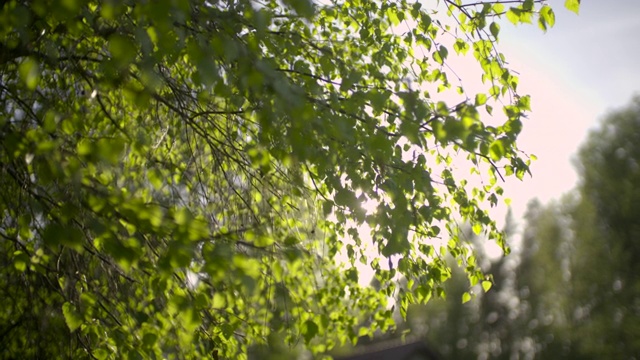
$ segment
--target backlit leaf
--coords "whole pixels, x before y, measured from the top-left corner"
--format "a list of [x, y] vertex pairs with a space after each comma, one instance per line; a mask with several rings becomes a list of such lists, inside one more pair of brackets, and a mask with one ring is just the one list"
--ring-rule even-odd
[[580, 0], [565, 0], [565, 4], [564, 4], [567, 9], [577, 14], [579, 13], [580, 4]]
[[19, 67], [19, 72], [22, 79], [26, 85], [29, 90], [35, 90], [38, 85], [40, 78], [40, 69], [38, 64], [35, 59], [29, 57], [22, 62]]
[[79, 328], [82, 324], [84, 320], [81, 315], [71, 303], [65, 302], [62, 306], [62, 310], [64, 317], [66, 323], [70, 331], [73, 332]]

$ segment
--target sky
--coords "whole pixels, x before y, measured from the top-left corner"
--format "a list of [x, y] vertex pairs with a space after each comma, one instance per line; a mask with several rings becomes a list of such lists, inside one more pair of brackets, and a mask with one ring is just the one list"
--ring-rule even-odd
[[524, 181], [509, 179], [504, 185], [506, 195], [511, 198], [514, 214], [518, 220], [524, 212], [528, 201], [536, 197], [545, 203], [552, 199], [557, 199], [576, 185], [577, 175], [572, 161], [580, 144], [586, 139], [589, 129], [594, 128], [607, 113], [628, 103], [632, 96], [640, 93], [640, 6], [640, 0], [583, 0], [579, 16], [563, 8], [563, 0], [547, 1], [554, 9], [556, 16], [556, 25], [545, 34], [535, 26], [515, 26], [505, 22], [502, 26], [499, 48], [506, 56], [512, 67], [520, 73], [519, 92], [532, 95], [532, 111], [525, 123], [519, 142], [521, 149], [538, 157], [532, 165], [532, 177], [526, 177]]
[[[608, 112], [625, 106], [634, 94], [640, 94], [640, 0], [582, 0], [579, 16], [564, 8], [564, 0], [548, 0], [556, 15], [556, 25], [545, 33], [535, 23], [515, 26], [504, 18], [499, 22], [501, 27], [498, 48], [506, 57], [510, 69], [519, 73], [518, 94], [531, 96], [532, 111], [524, 121], [524, 127], [518, 141], [519, 149], [538, 158], [531, 165], [532, 176], [525, 176], [523, 181], [510, 176], [501, 184], [511, 202], [510, 208], [502, 203], [490, 211], [499, 226], [503, 225], [508, 209], [512, 210], [518, 229], [522, 231], [523, 219], [528, 203], [535, 198], [544, 203], [559, 199], [577, 185], [578, 179], [574, 159], [581, 144], [585, 141], [588, 134]], [[472, 55], [457, 58], [450, 53], [448, 61], [461, 79], [465, 90], [472, 92], [487, 90], [477, 80], [481, 73]], [[502, 253], [497, 245], [488, 242], [486, 250], [491, 257], [498, 257]], [[509, 242], [513, 248], [518, 249], [518, 235]]]

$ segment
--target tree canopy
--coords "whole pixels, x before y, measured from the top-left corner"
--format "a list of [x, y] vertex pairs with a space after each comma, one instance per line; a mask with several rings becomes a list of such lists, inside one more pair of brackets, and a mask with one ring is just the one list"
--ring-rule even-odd
[[[171, 1], [8, 0], [0, 9], [0, 174], [0, 290], [4, 308], [0, 313], [0, 343], [8, 357], [131, 358], [245, 358], [251, 347], [307, 348], [317, 355], [341, 343], [394, 326], [387, 297], [399, 292], [401, 314], [411, 302], [426, 302], [433, 294], [439, 295], [450, 272], [442, 258], [449, 253], [461, 262], [473, 284], [488, 280], [475, 263], [473, 253], [457, 235], [456, 220], [467, 221], [506, 248], [502, 236], [487, 211], [503, 195], [498, 180], [513, 175], [522, 178], [528, 171], [529, 157], [518, 150], [516, 142], [530, 98], [517, 92], [517, 77], [497, 48], [501, 23], [537, 23], [544, 31], [555, 23], [554, 11], [542, 1], [443, 1], [436, 4], [413, 1]], [[448, 59], [472, 53], [480, 69], [484, 91], [466, 93]], [[382, 285], [380, 292], [359, 285], [355, 262], [368, 263]], [[453, 158], [463, 158], [483, 181], [477, 186], [460, 176]], [[363, 223], [371, 226], [371, 253], [358, 230]], [[566, 6], [577, 13], [579, 0], [567, 0]], [[393, 278], [402, 275], [407, 280], [400, 290]], [[431, 240], [451, 237], [441, 248]], [[499, 124], [488, 122], [495, 110]], [[364, 209], [363, 202], [373, 203], [374, 210]], [[344, 253], [348, 262], [336, 261]]]

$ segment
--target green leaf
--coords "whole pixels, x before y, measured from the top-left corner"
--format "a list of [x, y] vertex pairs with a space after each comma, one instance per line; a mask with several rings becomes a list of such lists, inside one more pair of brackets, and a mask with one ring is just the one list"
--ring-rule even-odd
[[473, 224], [472, 228], [473, 232], [477, 235], [480, 235], [483, 229], [483, 227], [481, 223], [477, 222]]
[[549, 28], [553, 27], [555, 24], [555, 15], [551, 7], [550, 7], [546, 5], [540, 9], [539, 14], [539, 25], [541, 29], [545, 31]]
[[442, 53], [439, 51], [434, 51], [432, 55], [434, 60], [437, 64], [443, 65], [444, 63], [444, 58], [442, 57]]
[[156, 344], [158, 340], [158, 334], [150, 332], [148, 332], [143, 335], [142, 342], [143, 347], [147, 349], [153, 348]]
[[65, 302], [62, 307], [63, 314], [67, 325], [70, 331], [73, 332], [81, 326], [84, 321], [80, 313], [78, 313], [74, 306], [70, 302]]
[[398, 17], [396, 8], [393, 6], [389, 6], [387, 9], [386, 13], [389, 19], [394, 26], [395, 26], [399, 25], [400, 21], [399, 17]]
[[95, 146], [95, 150], [97, 154], [100, 158], [105, 160], [113, 164], [117, 164], [120, 159], [121, 154], [124, 149], [125, 145], [124, 141], [119, 138], [109, 138], [105, 139], [101, 139], [97, 142]]
[[287, 0], [285, 3], [293, 8], [295, 12], [299, 15], [311, 20], [315, 13], [315, 7], [312, 1], [308, 0]]
[[302, 333], [306, 343], [309, 343], [318, 333], [319, 329], [316, 323], [311, 320], [306, 320], [308, 321], [305, 321], [302, 327]]
[[565, 4], [564, 4], [567, 9], [575, 13], [575, 14], [579, 14], [580, 2], [580, 0], [565, 0]]
[[514, 8], [510, 8], [507, 12], [506, 14], [507, 18], [512, 24], [517, 25], [520, 21], [520, 16], [518, 10]]
[[43, 240], [51, 246], [62, 245], [72, 248], [78, 251], [82, 251], [85, 238], [83, 232], [75, 227], [70, 225], [63, 225], [56, 223], [50, 223], [45, 227], [43, 234]]
[[254, 242], [255, 245], [259, 247], [266, 247], [271, 245], [275, 243], [275, 239], [271, 236], [267, 234], [261, 234], [256, 237], [256, 238]]
[[388, 237], [386, 245], [382, 249], [381, 254], [387, 258], [393, 255], [398, 254], [403, 254], [409, 251], [411, 246], [408, 237], [407, 233], [407, 229], [403, 228], [397, 228], [399, 229], [394, 229]]
[[354, 84], [355, 84], [360, 80], [362, 76], [363, 75], [356, 71], [351, 71], [347, 76], [347, 77], [343, 79], [340, 89], [342, 90], [340, 91], [346, 91], [352, 88]]
[[108, 358], [109, 354], [110, 353], [106, 350], [101, 348], [100, 349], [96, 349], [93, 353], [94, 356], [99, 360], [104, 360]]
[[39, 65], [36, 60], [28, 56], [20, 65], [18, 70], [21, 77], [23, 81], [29, 90], [35, 90], [40, 80], [40, 70]]
[[501, 141], [497, 140], [493, 142], [492, 142], [489, 148], [489, 153], [492, 160], [497, 161], [503, 158], [505, 151], [504, 145]]
[[490, 32], [497, 40], [500, 29], [499, 23], [493, 22], [490, 25]]
[[27, 268], [30, 262], [30, 260], [29, 256], [22, 251], [19, 250], [14, 252], [14, 258], [13, 263], [14, 261], [14, 266], [18, 271], [22, 272], [26, 271]]
[[84, 292], [80, 295], [81, 303], [85, 306], [90, 307], [96, 304], [97, 300], [97, 299], [95, 295], [89, 292]]
[[484, 280], [483, 282], [482, 280], [482, 287], [485, 292], [487, 292], [491, 289], [492, 285], [491, 281]]
[[369, 335], [369, 329], [365, 327], [360, 327], [358, 331], [358, 337], [361, 337]]
[[466, 54], [469, 49], [469, 44], [465, 41], [462, 39], [457, 39], [455, 43], [454, 44], [454, 49], [458, 54], [462, 54], [462, 55]]
[[489, 115], [492, 115], [493, 109], [493, 107], [489, 105], [487, 105], [486, 104], [485, 109]]
[[470, 301], [472, 297], [470, 293], [468, 292], [464, 292], [462, 296], [462, 302], [463, 304], [468, 302]]
[[439, 48], [438, 53], [439, 54], [442, 61], [443, 61], [447, 58], [448, 54], [448, 49], [445, 47], [441, 45]]
[[129, 65], [136, 58], [137, 52], [136, 46], [129, 37], [117, 34], [110, 36], [108, 44], [108, 49], [112, 57], [116, 63], [119, 67], [123, 68]]
[[188, 307], [180, 312], [179, 320], [182, 326], [186, 329], [188, 333], [193, 333], [197, 327], [201, 324], [201, 319], [196, 309], [192, 307]]
[[226, 301], [226, 297], [222, 294], [218, 292], [216, 292], [213, 296], [213, 298], [211, 306], [216, 309], [224, 309], [227, 303]]

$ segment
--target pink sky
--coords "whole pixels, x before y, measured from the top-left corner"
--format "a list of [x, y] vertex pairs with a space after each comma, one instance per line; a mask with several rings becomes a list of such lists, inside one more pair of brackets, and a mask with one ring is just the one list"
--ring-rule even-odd
[[601, 1], [583, 1], [579, 17], [564, 9], [562, 0], [551, 0], [550, 4], [554, 7], [556, 15], [556, 26], [545, 34], [534, 26], [519, 26], [503, 25], [500, 47], [513, 67], [520, 72], [520, 91], [532, 95], [532, 111], [525, 125], [520, 141], [520, 148], [539, 157], [532, 166], [533, 177], [522, 182], [510, 181], [504, 187], [511, 199], [515, 215], [522, 215], [528, 200], [536, 197], [545, 202], [553, 198], [557, 198], [568, 191], [576, 184], [577, 176], [571, 160], [588, 132], [609, 110], [625, 105], [634, 93], [640, 93], [640, 39], [636, 38], [640, 31], [640, 1], [635, 0]]

